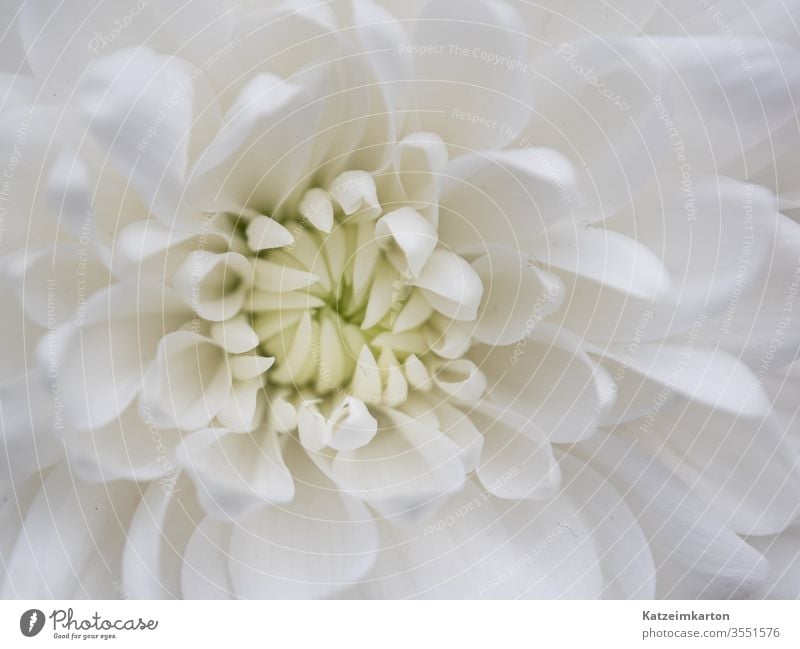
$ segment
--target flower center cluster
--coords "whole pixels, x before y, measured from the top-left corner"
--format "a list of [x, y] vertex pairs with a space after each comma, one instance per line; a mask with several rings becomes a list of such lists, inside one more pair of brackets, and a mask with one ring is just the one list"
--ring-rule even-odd
[[[346, 393], [372, 404], [398, 405], [406, 400], [410, 390], [428, 386], [435, 354], [430, 351], [441, 344], [450, 320], [435, 310], [424, 286], [423, 269], [439, 254], [451, 255], [439, 250], [435, 227], [420, 213], [407, 206], [385, 212], [378, 203], [373, 178], [364, 172], [349, 172], [336, 179], [327, 189], [310, 189], [299, 203], [299, 215], [279, 225], [265, 216], [255, 216], [246, 227], [247, 242], [253, 253], [253, 288], [250, 301], [253, 328], [258, 336], [262, 352], [276, 360], [267, 378], [272, 385], [295, 388], [301, 395], [321, 397]], [[271, 245], [292, 239], [286, 246], [263, 248], [264, 244]]]
[[425, 216], [423, 207], [399, 201], [389, 209], [380, 206], [374, 177], [363, 171], [341, 173], [328, 187], [308, 189], [297, 204], [296, 212], [281, 220], [250, 210], [229, 228], [222, 223], [219, 247], [192, 251], [172, 278], [174, 288], [196, 315], [190, 327], [196, 334], [177, 334], [163, 351], [166, 357], [179, 357], [184, 364], [196, 363], [200, 355], [208, 356], [202, 366], [219, 368], [203, 374], [198, 390], [188, 390], [180, 404], [172, 397], [164, 409], [181, 411], [184, 405], [194, 408], [200, 393], [204, 412], [212, 410], [207, 395], [229, 393], [215, 410], [218, 423], [231, 430], [252, 431], [269, 417], [273, 428], [286, 432], [298, 424], [302, 430], [324, 431], [303, 443], [312, 446], [364, 443], [362, 431], [376, 428], [369, 407], [406, 408], [413, 392], [467, 400], [481, 397], [486, 383], [478, 368], [463, 356], [470, 347], [483, 291], [482, 279], [468, 262], [439, 244], [435, 217]]

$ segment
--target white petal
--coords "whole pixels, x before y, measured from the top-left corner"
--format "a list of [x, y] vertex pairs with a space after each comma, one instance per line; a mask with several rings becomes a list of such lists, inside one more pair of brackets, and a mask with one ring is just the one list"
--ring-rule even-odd
[[[462, 357], [469, 349], [472, 342], [471, 328], [467, 323], [463, 324], [455, 321], [449, 321], [436, 313], [426, 328], [426, 338], [429, 348], [439, 356], [448, 359], [457, 359]], [[424, 349], [416, 353], [424, 353]]]
[[372, 416], [364, 403], [356, 398], [347, 396], [334, 410], [329, 419], [328, 424], [331, 428], [331, 435], [328, 446], [336, 450], [349, 450], [361, 447], [369, 443], [374, 437], [377, 432], [377, 420]]
[[377, 221], [375, 228], [375, 236], [385, 248], [391, 241], [402, 251], [409, 269], [413, 276], [418, 276], [422, 271], [431, 254], [436, 248], [438, 241], [438, 236], [435, 229], [428, 220], [412, 208], [404, 207], [386, 214]]
[[754, 288], [758, 287], [770, 272], [778, 245], [780, 218], [776, 210], [776, 197], [764, 188], [718, 176], [697, 175], [693, 180], [691, 201], [687, 202], [686, 187], [679, 176], [663, 173], [657, 187], [638, 198], [631, 208], [615, 216], [608, 225], [644, 245], [660, 257], [673, 282], [677, 296], [679, 313], [664, 312], [664, 316], [676, 331], [682, 326], [688, 328], [699, 312], [718, 314], [725, 310], [724, 319], [729, 323], [739, 301]]
[[259, 343], [259, 339], [257, 334], [250, 325], [247, 318], [241, 314], [221, 322], [217, 322], [213, 323], [210, 329], [211, 337], [230, 354], [239, 354], [253, 350]]
[[487, 383], [485, 375], [472, 361], [465, 359], [458, 359], [446, 363], [439, 367], [433, 377], [434, 384], [457, 403], [468, 404], [473, 404], [481, 400], [486, 390]]
[[380, 215], [381, 211], [377, 196], [375, 182], [371, 174], [363, 171], [347, 171], [334, 178], [328, 187], [328, 191], [333, 201], [338, 204], [347, 216], [356, 214], [360, 220], [369, 221]]
[[[313, 295], [309, 291], [283, 292], [272, 292], [253, 290], [242, 307], [251, 313], [264, 312], [279, 312], [270, 325], [278, 324], [278, 331], [294, 326], [308, 309], [314, 309], [325, 306], [325, 302], [320, 298]], [[271, 313], [261, 313], [260, 316], [271, 316]], [[262, 340], [268, 336], [262, 335]]]
[[517, 342], [528, 335], [537, 322], [557, 310], [564, 298], [564, 287], [556, 276], [529, 265], [516, 250], [498, 246], [492, 246], [489, 253], [475, 260], [472, 265], [483, 283], [484, 291], [473, 336], [481, 342], [492, 345], [506, 345]]
[[137, 599], [156, 599], [179, 598], [181, 594], [181, 575], [185, 549], [196, 528], [205, 517], [205, 513], [195, 499], [191, 482], [182, 473], [167, 482], [151, 482], [146, 488], [129, 526], [122, 561], [122, 583], [127, 596]]
[[231, 389], [231, 378], [225, 351], [212, 341], [195, 333], [187, 331], [178, 331], [166, 335], [159, 345], [156, 359], [146, 375], [142, 390], [142, 400], [150, 409], [154, 420], [160, 425], [191, 430], [206, 426], [221, 408]]
[[[20, 18], [18, 27], [28, 63], [48, 96], [54, 96], [62, 103], [73, 93], [76, 84], [89, 65], [100, 55], [108, 55], [129, 47], [140, 47], [142, 43], [166, 45], [168, 41], [155, 35], [159, 26], [151, 7], [131, 5], [122, 12], [118, 7], [88, 4], [70, 8], [54, 7], [45, 1], [35, 0], [20, 7]], [[109, 38], [108, 28], [118, 30], [114, 38]], [[127, 25], [122, 29], [118, 28], [124, 21]]]
[[[353, 155], [345, 159], [349, 168], [373, 170], [384, 169], [389, 162], [394, 151], [394, 143], [399, 140], [413, 104], [414, 97], [409, 84], [414, 75], [414, 62], [401, 51], [402, 46], [410, 41], [409, 26], [396, 20], [377, 3], [366, 0], [356, 0], [352, 5], [352, 17], [345, 22], [353, 25], [352, 35], [357, 38], [358, 45], [363, 53], [364, 75], [369, 90], [368, 101], [364, 106], [353, 105], [351, 99], [357, 98], [363, 90], [359, 86], [359, 78], [353, 79], [353, 93], [343, 94], [343, 108], [339, 124], [351, 119], [363, 125], [363, 136], [353, 151]], [[338, 139], [332, 143], [330, 155], [338, 157], [342, 146]], [[345, 67], [354, 67], [351, 59]]]
[[457, 252], [466, 251], [485, 252], [488, 244], [494, 243], [526, 251], [532, 241], [549, 226], [563, 219], [572, 219], [572, 212], [580, 203], [575, 172], [572, 164], [560, 153], [551, 149], [528, 148], [464, 155], [451, 160], [444, 172], [440, 211], [439, 235], [444, 245]]
[[778, 419], [769, 418], [749, 419], [699, 405], [679, 401], [675, 407], [659, 412], [656, 405], [646, 419], [626, 424], [615, 431], [639, 439], [641, 444], [663, 463], [672, 469], [737, 533], [754, 535], [775, 534], [789, 526], [800, 513], [800, 448]]
[[463, 490], [449, 499], [434, 521], [418, 523], [414, 525], [392, 526], [382, 521], [381, 530], [381, 547], [377, 555], [377, 562], [367, 579], [362, 582], [354, 593], [356, 597], [371, 599], [400, 599], [415, 598], [448, 599], [482, 597], [481, 588], [513, 565], [516, 559], [509, 538], [491, 500], [472, 483], [468, 482]]
[[233, 531], [229, 553], [229, 568], [234, 591], [238, 596], [246, 598], [320, 598], [334, 596], [353, 582], [365, 576], [374, 562], [374, 553], [378, 543], [377, 532], [369, 512], [363, 505], [343, 495], [304, 460], [292, 457], [292, 471], [296, 478], [297, 492], [292, 502], [284, 506], [268, 506], [252, 515]]
[[413, 281], [414, 285], [423, 289], [426, 297], [432, 306], [443, 315], [458, 320], [472, 320], [476, 318], [483, 290], [480, 278], [471, 266], [462, 258], [446, 250], [439, 249], [433, 252], [419, 277]]
[[400, 289], [398, 275], [385, 260], [374, 269], [374, 274], [367, 303], [367, 309], [361, 324], [361, 328], [366, 331], [380, 322], [387, 314], [392, 307], [392, 303]]
[[184, 552], [181, 574], [181, 592], [184, 599], [205, 599], [222, 600], [232, 598], [232, 589], [227, 564], [228, 547], [232, 529], [230, 525], [207, 517], [197, 527], [190, 537]]
[[551, 268], [559, 269], [575, 275], [584, 277], [625, 294], [653, 301], [671, 290], [671, 280], [660, 259], [652, 252], [631, 239], [609, 230], [594, 228], [561, 227], [552, 229], [530, 248], [539, 263]]
[[293, 243], [294, 238], [290, 232], [282, 225], [268, 216], [260, 215], [254, 218], [248, 225], [246, 229], [247, 243], [250, 249], [257, 252], [266, 249], [285, 247]]
[[308, 87], [268, 74], [261, 74], [252, 78], [242, 90], [234, 105], [226, 113], [222, 128], [200, 157], [190, 176], [189, 194], [205, 208], [215, 205], [221, 209], [239, 210], [251, 204], [275, 217], [290, 198], [300, 195], [305, 188], [304, 178], [307, 172], [314, 138], [306, 139], [298, 144], [296, 133], [315, 131], [323, 102], [308, 102], [308, 94], [314, 86], [324, 83], [321, 79], [308, 80]]
[[62, 436], [65, 426], [61, 387], [57, 380], [48, 380], [38, 372], [33, 371], [6, 382], [0, 390], [0, 479], [18, 480], [32, 474], [38, 474], [64, 455]]
[[528, 418], [554, 442], [572, 442], [590, 436], [596, 429], [604, 412], [613, 403], [614, 395], [612, 379], [586, 354], [582, 341], [565, 329], [558, 329], [542, 323], [534, 327], [530, 335], [514, 346], [491, 348], [476, 348], [470, 352], [470, 359], [486, 374], [491, 400]]
[[398, 524], [418, 520], [439, 505], [442, 497], [457, 490], [463, 485], [465, 474], [460, 458], [462, 449], [440, 432], [395, 411], [388, 421], [384, 420], [375, 438], [366, 446], [353, 450], [340, 451], [332, 464], [333, 476], [341, 489], [353, 496], [365, 500], [391, 522]]
[[186, 438], [179, 451], [179, 460], [189, 473], [196, 485], [197, 496], [204, 509], [216, 518], [223, 520], [233, 519], [240, 520], [268, 504], [290, 502], [295, 494], [295, 485], [291, 474], [285, 462], [281, 445], [277, 433], [263, 429], [248, 435], [229, 432], [223, 429], [209, 429], [196, 432]]
[[712, 350], [693, 346], [690, 337], [684, 345], [673, 343], [658, 344], [651, 343], [638, 345], [634, 353], [627, 353], [618, 346], [609, 346], [602, 354], [621, 362], [632, 372], [664, 386], [663, 393], [668, 397], [674, 390], [695, 402], [745, 417], [764, 415], [769, 408], [769, 402], [756, 377], [746, 365], [725, 351], [718, 349]]
[[432, 388], [432, 384], [430, 376], [427, 369], [420, 359], [414, 354], [410, 354], [404, 364], [405, 371], [407, 380], [411, 388], [422, 391], [427, 391]]
[[479, 463], [484, 442], [483, 436], [468, 415], [444, 400], [436, 400], [431, 405], [439, 422], [442, 432], [462, 448], [461, 460], [467, 472], [473, 471]]
[[470, 418], [483, 435], [484, 444], [476, 474], [486, 490], [496, 497], [512, 500], [527, 499], [546, 500], [555, 495], [559, 489], [561, 474], [549, 443], [542, 432], [526, 421], [525, 417], [494, 409], [488, 409], [470, 413]]
[[22, 529], [12, 553], [6, 558], [6, 575], [2, 596], [35, 599], [108, 598], [118, 596], [113, 585], [122, 579], [118, 571], [128, 523], [138, 500], [139, 490], [133, 483], [120, 482], [98, 485], [89, 485], [74, 480], [65, 462], [50, 471], [40, 484], [41, 489], [27, 511]]
[[43, 327], [53, 327], [72, 319], [80, 319], [80, 312], [87, 297], [106, 286], [111, 280], [110, 274], [103, 266], [99, 256], [94, 249], [70, 243], [60, 243], [54, 246], [39, 249], [30, 248], [10, 259], [7, 268], [10, 282], [16, 291], [28, 317]]
[[130, 182], [153, 212], [168, 223], [172, 223], [181, 210], [187, 169], [189, 136], [192, 120], [193, 89], [189, 64], [178, 59], [159, 56], [150, 50], [149, 49], [126, 50], [97, 60], [82, 80], [77, 92], [83, 114], [95, 139], [108, 150], [111, 159], [125, 179]]
[[[598, 35], [602, 34], [604, 39], [613, 36], [635, 36], [640, 34], [640, 30], [647, 34], [651, 32], [641, 29], [661, 7], [632, 0], [610, 0], [602, 6], [593, 3], [587, 4], [580, 0], [542, 0], [534, 4], [520, 3], [518, 9], [524, 21], [525, 33], [530, 37], [531, 45], [537, 53], [543, 53], [560, 43], [573, 40], [589, 34]], [[671, 6], [668, 11], [671, 15], [676, 10]]]
[[47, 198], [52, 198], [52, 187], [44, 185], [44, 178], [49, 179], [46, 172], [55, 165], [66, 131], [55, 126], [72, 126], [72, 120], [66, 125], [58, 123], [61, 110], [23, 107], [0, 116], [0, 152], [9, 163], [18, 160], [12, 171], [13, 179], [13, 192], [9, 186], [4, 207], [6, 208], [5, 230], [0, 245], [0, 253], [4, 254], [23, 250], [39, 244], [52, 245], [56, 214]]
[[380, 247], [374, 237], [374, 224], [358, 224], [356, 251], [353, 272], [353, 283], [354, 299], [359, 299], [368, 287], [373, 276], [375, 266], [380, 256]]
[[35, 367], [37, 355], [37, 346], [23, 344], [27, 337], [33, 340], [40, 338], [45, 331], [30, 321], [26, 316], [16, 294], [10, 287], [0, 288], [0, 300], [3, 300], [4, 308], [3, 336], [0, 336], [0, 358], [4, 359], [0, 367], [0, 384], [5, 384], [26, 373], [26, 368]]
[[187, 256], [173, 277], [173, 285], [180, 296], [203, 320], [220, 321], [234, 317], [244, 305], [247, 285], [252, 270], [246, 257], [237, 252], [215, 253], [205, 250], [197, 250]]
[[726, 527], [725, 522], [680, 479], [658, 461], [644, 454], [637, 446], [609, 436], [586, 442], [582, 453], [601, 474], [609, 476], [611, 482], [625, 499], [647, 537], [657, 568], [657, 597], [683, 599], [710, 598], [740, 598], [755, 594], [769, 567], [761, 554]]
[[303, 446], [310, 451], [319, 451], [328, 446], [330, 442], [331, 432], [326, 422], [324, 417], [319, 411], [315, 404], [303, 402], [298, 409], [297, 418], [297, 423], [300, 440]]
[[[27, 479], [14, 481], [4, 480], [0, 483], [0, 556], [7, 567], [16, 542], [23, 528], [25, 516], [29, 507], [39, 492], [42, 483], [41, 475], [37, 474]], [[0, 591], [14, 591], [12, 583], [7, 584], [7, 570], [0, 580]]]
[[[767, 37], [775, 41], [790, 40], [794, 33], [793, 27], [789, 24], [790, 8], [784, 5], [776, 5], [768, 0], [756, 0], [747, 4], [747, 11], [741, 11], [741, 0], [726, 0], [721, 4], [716, 6], [725, 13], [731, 35], [740, 39], [748, 36]], [[645, 33], [672, 35], [709, 35], [718, 34], [719, 28], [717, 22], [720, 18], [702, 6], [698, 6], [691, 0], [681, 0], [668, 9], [660, 6], [653, 8], [653, 14], [646, 24]]]
[[249, 432], [254, 430], [262, 424], [265, 416], [266, 404], [263, 392], [263, 381], [259, 378], [255, 378], [245, 381], [237, 381], [233, 383], [229, 394], [216, 414], [218, 421], [229, 430], [237, 432]]
[[[440, 134], [447, 143], [474, 150], [500, 148], [510, 142], [527, 122], [531, 109], [531, 84], [520, 66], [527, 66], [528, 58], [527, 40], [519, 29], [521, 19], [513, 7], [505, 3], [484, 1], [465, 4], [456, 0], [434, 0], [427, 3], [415, 25], [414, 44], [419, 47], [440, 45], [440, 51], [432, 53], [405, 52], [416, 63], [417, 85], [417, 100], [421, 115], [422, 129]], [[502, 114], [503, 127], [493, 118]], [[473, 115], [484, 123], [472, 123]]]
[[107, 482], [120, 479], [139, 481], [155, 480], [174, 471], [174, 451], [180, 440], [180, 431], [161, 427], [148, 415], [133, 404], [116, 418], [103, 427], [87, 430], [68, 430], [64, 436], [64, 442], [71, 466], [76, 475], [89, 482]]
[[414, 329], [425, 322], [433, 313], [433, 308], [426, 299], [421, 290], [413, 290], [392, 324], [392, 332], [397, 334]]
[[561, 151], [575, 170], [583, 200], [569, 205], [573, 222], [597, 222], [628, 205], [634, 196], [660, 175], [661, 164], [681, 165], [677, 162], [682, 132], [671, 142], [672, 131], [664, 123], [670, 118], [669, 110], [664, 119], [657, 106], [663, 98], [657, 94], [663, 85], [669, 67], [645, 38], [602, 38], [581, 34], [581, 39], [558, 44], [534, 62], [531, 72], [531, 85], [536, 98], [536, 112], [518, 138], [520, 146], [534, 145]]
[[[796, 326], [797, 319], [794, 294], [800, 281], [797, 274], [797, 251], [800, 244], [800, 224], [780, 214], [771, 248], [767, 254], [762, 272], [741, 276], [741, 271], [737, 270], [736, 277], [748, 282], [747, 287], [737, 287], [727, 297], [725, 310], [715, 318], [708, 320], [700, 334], [699, 341], [709, 345], [719, 345], [743, 360], [761, 376], [767, 373], [771, 367], [778, 367], [791, 362], [800, 343], [800, 327]], [[763, 229], [770, 230], [769, 221]]]
[[586, 499], [585, 493], [570, 493], [547, 503], [531, 501], [500, 501], [468, 482], [462, 491], [448, 500], [435, 520], [401, 528], [383, 527], [384, 543], [369, 579], [364, 581], [355, 593], [363, 597], [459, 599], [464, 598], [592, 598], [602, 595], [604, 583], [594, 535], [597, 524], [581, 512]]
[[256, 258], [254, 264], [253, 282], [256, 287], [270, 292], [284, 292], [307, 288], [317, 282], [319, 278], [308, 272], [264, 259]]
[[65, 420], [80, 428], [101, 427], [111, 421], [131, 403], [140, 389], [145, 374], [156, 355], [159, 342], [167, 332], [174, 331], [190, 316], [171, 290], [162, 285], [144, 283], [114, 284], [107, 290], [94, 295], [87, 302], [82, 320], [63, 326], [54, 336], [45, 338], [39, 346], [39, 361], [43, 366], [56, 368], [63, 397]]
[[770, 570], [760, 597], [779, 599], [797, 599], [800, 594], [800, 531], [796, 525], [774, 536], [747, 537], [748, 543], [762, 553], [769, 563]]
[[[317, 324], [312, 322], [309, 312], [305, 312], [294, 330], [287, 336], [282, 333], [274, 343], [270, 345], [269, 351], [276, 359], [276, 366], [269, 376], [274, 380], [284, 385], [302, 385], [313, 377], [317, 367], [312, 341], [318, 339]], [[279, 299], [284, 296], [288, 294], [279, 294]]]
[[153, 262], [161, 273], [168, 262], [166, 258], [161, 262], [153, 259], [158, 255], [163, 255], [172, 249], [192, 239], [197, 234], [190, 229], [178, 229], [155, 219], [140, 219], [126, 225], [119, 231], [115, 244], [118, 249], [116, 261], [128, 267], [133, 266], [139, 273], [143, 272], [142, 265]]
[[367, 403], [380, 403], [382, 398], [382, 385], [380, 373], [377, 362], [372, 352], [368, 346], [364, 345], [360, 351], [356, 367], [353, 376], [351, 387], [352, 394]]
[[[731, 168], [738, 177], [750, 177], [762, 167], [771, 165], [783, 152], [797, 147], [800, 142], [797, 133], [794, 110], [786, 107], [797, 102], [800, 58], [795, 48], [767, 41], [760, 30], [756, 37], [739, 39], [738, 48], [732, 48], [726, 38], [719, 38], [717, 33], [711, 36], [693, 38], [688, 48], [678, 39], [661, 38], [653, 43], [672, 71], [664, 93], [664, 103], [686, 146], [685, 155], [693, 169]], [[708, 120], [710, 114], [716, 115], [716, 119]], [[706, 82], [713, 77], [714, 83]]]
[[658, 578], [657, 567], [650, 544], [650, 540], [640, 525], [638, 518], [625, 501], [626, 492], [619, 491], [609, 480], [607, 474], [597, 472], [591, 465], [577, 460], [568, 453], [559, 456], [565, 490], [579, 506], [579, 512], [589, 530], [598, 555], [598, 563], [604, 578], [602, 593], [603, 599], [655, 599]]
[[267, 371], [275, 362], [275, 358], [253, 355], [243, 355], [229, 358], [232, 376], [235, 380], [244, 381], [258, 377]]
[[90, 224], [94, 217], [91, 198], [91, 192], [92, 180], [90, 168], [77, 152], [71, 148], [65, 148], [54, 162], [48, 176], [46, 189], [48, 201], [53, 208], [59, 215], [62, 226], [76, 238], [80, 239], [81, 229]]
[[312, 188], [305, 193], [298, 206], [299, 213], [320, 230], [327, 233], [331, 232], [334, 218], [333, 207], [330, 194], [320, 188]]
[[402, 192], [402, 198], [427, 217], [434, 226], [438, 226], [438, 203], [441, 179], [448, 161], [448, 154], [446, 146], [440, 137], [434, 133], [418, 132], [405, 137], [397, 146], [394, 157], [394, 164], [396, 172], [396, 179]]

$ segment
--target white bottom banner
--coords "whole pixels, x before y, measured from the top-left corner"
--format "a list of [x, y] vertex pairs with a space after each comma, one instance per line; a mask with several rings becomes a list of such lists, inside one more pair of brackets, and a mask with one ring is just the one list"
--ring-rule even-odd
[[202, 647], [258, 647], [303, 648], [315, 646], [381, 649], [420, 647], [496, 648], [589, 645], [623, 647], [651, 646], [660, 647], [800, 647], [800, 605], [796, 602], [677, 601], [659, 602], [594, 602], [513, 601], [481, 602], [412, 601], [394, 602], [362, 601], [163, 602], [155, 601], [0, 601], [0, 647], [74, 646], [153, 647], [185, 646], [188, 641]]

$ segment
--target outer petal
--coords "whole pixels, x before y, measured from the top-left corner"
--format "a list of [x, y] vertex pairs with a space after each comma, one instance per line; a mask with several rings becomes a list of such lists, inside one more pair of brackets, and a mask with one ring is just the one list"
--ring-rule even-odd
[[462, 449], [442, 433], [398, 412], [393, 412], [388, 420], [384, 418], [378, 434], [366, 447], [338, 452], [332, 466], [332, 474], [339, 487], [346, 493], [366, 501], [392, 522], [397, 524], [422, 519], [439, 505], [442, 496], [458, 490], [464, 483], [465, 471], [460, 459]]
[[156, 358], [148, 371], [142, 386], [142, 400], [154, 420], [161, 425], [189, 430], [197, 429], [207, 425], [220, 409], [230, 392], [232, 380], [225, 351], [214, 342], [190, 331], [177, 331], [166, 335], [159, 344]]
[[[439, 47], [432, 53], [414, 49], [406, 54], [415, 57], [417, 77], [417, 99], [422, 129], [437, 133], [458, 151], [500, 148], [509, 143], [527, 122], [531, 111], [531, 85], [522, 70], [527, 64], [527, 40], [519, 28], [520, 18], [511, 5], [494, 0], [483, 0], [466, 4], [453, 0], [433, 0], [425, 6], [415, 26], [414, 47]], [[504, 123], [500, 125], [494, 117], [502, 114]]]
[[64, 428], [64, 409], [60, 385], [57, 380], [49, 380], [36, 370], [5, 383], [0, 390], [0, 476], [4, 479], [10, 478], [15, 481], [44, 470], [63, 456], [64, 450], [60, 436]]
[[797, 31], [791, 16], [791, 6], [783, 3], [777, 4], [768, 0], [722, 0], [714, 4], [716, 11], [709, 11], [707, 7], [697, 4], [692, 0], [677, 0], [668, 7], [657, 6], [645, 26], [644, 31], [649, 34], [686, 35], [718, 35], [720, 28], [718, 21], [724, 15], [731, 41], [735, 46], [737, 38], [739, 42], [737, 50], [743, 51], [741, 40], [749, 36], [760, 38], [765, 36], [774, 41], [782, 40], [794, 44], [796, 40]]
[[545, 433], [550, 441], [571, 442], [590, 436], [599, 424], [604, 411], [613, 404], [614, 394], [611, 378], [586, 353], [580, 340], [565, 330], [558, 330], [541, 323], [532, 329], [528, 336], [514, 346], [491, 348], [478, 347], [470, 351], [470, 356], [487, 376], [490, 397], [493, 402], [528, 418]]
[[770, 566], [769, 576], [765, 581], [761, 595], [762, 597], [780, 599], [800, 599], [800, 529], [796, 525], [775, 536], [748, 537], [747, 541], [764, 555]]
[[[563, 493], [547, 503], [531, 501], [501, 501], [480, 490], [471, 482], [442, 508], [436, 520], [410, 528], [382, 528], [383, 547], [369, 579], [365, 579], [353, 593], [359, 597], [412, 598], [580, 598], [650, 596], [652, 592], [652, 567], [647, 548], [631, 513], [614, 490], [600, 482], [599, 477], [589, 472], [569, 482]], [[591, 511], [602, 509], [615, 517], [614, 524], [606, 517], [598, 517]]]
[[773, 368], [781, 367], [792, 361], [800, 344], [800, 329], [797, 312], [797, 294], [800, 289], [800, 264], [797, 258], [797, 251], [800, 246], [800, 225], [780, 214], [774, 240], [761, 274], [751, 277], [749, 273], [742, 277], [741, 270], [737, 270], [737, 277], [749, 281], [748, 286], [735, 286], [726, 303], [725, 310], [707, 323], [703, 330], [701, 339], [706, 344], [720, 346], [741, 357], [752, 367], [758, 377], [763, 377]]
[[745, 417], [765, 415], [769, 408], [769, 400], [758, 384], [757, 378], [746, 365], [725, 351], [694, 347], [690, 339], [683, 345], [672, 343], [659, 344], [653, 343], [641, 344], [631, 353], [627, 353], [618, 345], [610, 346], [601, 352], [603, 356], [621, 362], [626, 369], [624, 378], [632, 384], [636, 379], [628, 371], [637, 376], [640, 381], [645, 380], [663, 385], [661, 400], [671, 397], [674, 392], [705, 406]]
[[550, 149], [527, 148], [503, 151], [493, 151], [464, 155], [453, 159], [444, 170], [441, 187], [439, 236], [443, 243], [457, 252], [468, 251], [485, 252], [489, 244], [499, 244], [527, 252], [532, 241], [549, 226], [561, 220], [570, 218], [580, 201], [574, 168], [562, 154]]
[[222, 128], [199, 158], [190, 176], [190, 192], [201, 208], [208, 209], [214, 206], [239, 212], [243, 207], [250, 206], [274, 216], [291, 196], [299, 198], [307, 183], [314, 137], [324, 105], [325, 83], [320, 70], [311, 77], [299, 83], [262, 73], [249, 81], [225, 116]]
[[145, 481], [157, 479], [174, 471], [174, 461], [175, 449], [181, 437], [178, 430], [160, 427], [152, 418], [132, 404], [116, 418], [104, 426], [93, 429], [68, 429], [64, 435], [64, 445], [71, 465], [76, 475], [89, 482], [107, 482], [123, 479], [138, 481]]
[[683, 599], [744, 597], [755, 594], [767, 574], [768, 566], [762, 555], [727, 528], [724, 521], [681, 480], [658, 461], [642, 453], [638, 446], [611, 437], [599, 438], [582, 446], [581, 454], [602, 474], [610, 477], [611, 482], [623, 496], [647, 537], [657, 566], [657, 596]]
[[556, 276], [529, 264], [516, 250], [493, 245], [487, 254], [477, 259], [471, 264], [480, 277], [484, 287], [483, 295], [473, 336], [481, 342], [492, 345], [508, 345], [525, 338], [536, 323], [559, 308], [563, 299], [563, 286]]
[[550, 446], [543, 433], [520, 416], [497, 409], [484, 408], [482, 412], [471, 412], [470, 418], [485, 439], [476, 474], [486, 491], [499, 498], [511, 500], [529, 499], [546, 500], [558, 493], [561, 477], [559, 468]]
[[122, 413], [133, 400], [141, 387], [144, 374], [155, 356], [159, 342], [166, 332], [176, 330], [189, 316], [189, 312], [179, 305], [173, 293], [162, 285], [142, 284], [138, 286], [132, 283], [115, 285], [89, 298], [82, 319], [68, 323], [46, 338], [39, 345], [40, 365], [54, 368], [63, 394], [65, 422], [80, 428], [101, 427]]
[[173, 223], [182, 206], [188, 158], [189, 138], [193, 113], [193, 89], [190, 66], [182, 60], [159, 56], [147, 49], [123, 51], [101, 59], [90, 68], [78, 91], [78, 101], [91, 133], [108, 154], [123, 176], [136, 189], [152, 212], [168, 223]]
[[780, 422], [770, 417], [762, 419], [749, 419], [680, 400], [675, 407], [660, 413], [656, 407], [643, 421], [626, 424], [616, 432], [637, 438], [660, 461], [675, 471], [710, 507], [714, 508], [729, 527], [739, 533], [757, 535], [778, 533], [794, 521], [800, 511], [800, 446]]
[[227, 562], [227, 556], [232, 528], [229, 524], [207, 517], [197, 527], [192, 534], [184, 552], [181, 574], [181, 592], [184, 599], [212, 599], [219, 600], [232, 598], [233, 592]]
[[112, 598], [118, 596], [120, 577], [118, 570], [128, 522], [138, 499], [138, 486], [122, 482], [91, 486], [74, 480], [65, 462], [55, 467], [42, 479], [41, 488], [28, 510], [14, 549], [6, 561], [7, 575], [2, 592], [4, 598], [14, 597], [28, 599]]
[[531, 80], [536, 98], [536, 112], [518, 140], [521, 146], [542, 146], [561, 151], [578, 171], [584, 199], [574, 221], [596, 222], [629, 204], [634, 196], [653, 178], [658, 176], [662, 164], [673, 151], [668, 131], [661, 122], [653, 100], [654, 90], [662, 87], [666, 67], [642, 38], [599, 38], [594, 35], [552, 47], [533, 64]]
[[241, 518], [270, 503], [282, 503], [291, 501], [296, 491], [292, 476], [284, 461], [281, 444], [275, 431], [262, 430], [249, 434], [232, 433], [219, 429], [210, 429], [196, 432], [184, 441], [179, 452], [179, 460], [194, 479], [199, 500], [210, 514], [224, 520]]
[[151, 599], [180, 598], [181, 594], [182, 575], [184, 555], [188, 543], [205, 514], [197, 502], [191, 482], [184, 475], [180, 474], [167, 481], [151, 482], [144, 493], [129, 526], [122, 560], [122, 582], [126, 593], [132, 598]]
[[680, 312], [673, 326], [676, 330], [694, 319], [698, 313], [717, 314], [725, 310], [733, 311], [732, 304], [770, 272], [771, 260], [775, 253], [780, 222], [775, 197], [766, 189], [721, 176], [697, 176], [692, 181], [692, 201], [687, 201], [687, 194], [678, 177], [666, 175], [660, 179], [658, 188], [640, 197], [632, 207], [611, 219], [608, 225], [645, 246], [661, 259], [672, 281]]
[[794, 107], [800, 99], [798, 84], [800, 80], [800, 55], [795, 48], [769, 42], [760, 34], [755, 38], [741, 39], [739, 48], [731, 47], [730, 40], [715, 35], [693, 38], [688, 45], [684, 39], [657, 39], [654, 44], [673, 70], [665, 97], [667, 109], [686, 147], [685, 156], [692, 169], [729, 169], [728, 174], [747, 179], [764, 166], [770, 166], [776, 158], [800, 144]]
[[295, 455], [291, 461], [293, 473], [297, 478], [297, 494], [287, 506], [268, 506], [252, 515], [233, 531], [229, 554], [229, 569], [234, 590], [238, 596], [248, 598], [310, 598], [334, 596], [356, 580], [363, 578], [372, 565], [378, 542], [375, 526], [366, 507], [343, 494], [310, 466], [310, 462]]

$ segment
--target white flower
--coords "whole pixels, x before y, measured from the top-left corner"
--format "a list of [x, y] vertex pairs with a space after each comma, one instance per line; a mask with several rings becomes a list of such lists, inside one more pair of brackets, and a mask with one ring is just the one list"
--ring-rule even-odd
[[3, 40], [0, 117], [3, 323], [0, 404], [3, 440], [0, 554], [4, 597], [721, 597], [798, 596], [798, 387], [800, 251], [798, 157], [799, 39], [782, 5], [721, 2], [717, 14], [692, 1], [668, 11], [650, 2], [563, 3], [433, 0], [423, 5], [393, 2], [110, 3], [77, 7], [27, 0]]

